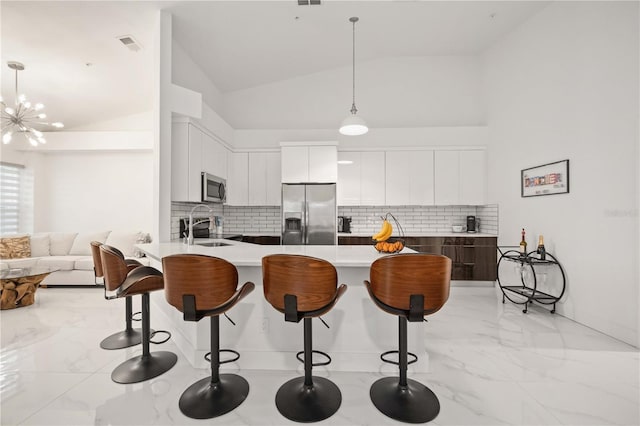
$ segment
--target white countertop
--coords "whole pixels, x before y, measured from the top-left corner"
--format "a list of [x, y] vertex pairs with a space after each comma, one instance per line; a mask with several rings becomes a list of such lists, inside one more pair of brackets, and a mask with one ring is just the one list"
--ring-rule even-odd
[[[324, 246], [311, 245], [307, 246], [289, 245], [260, 245], [220, 239], [202, 239], [197, 242], [221, 242], [229, 244], [228, 246], [216, 247], [208, 247], [197, 245], [188, 246], [180, 242], [138, 244], [134, 245], [151, 258], [159, 261], [164, 257], [175, 254], [185, 253], [206, 255], [218, 257], [233, 263], [236, 267], [243, 266], [261, 266], [262, 257], [272, 254], [295, 254], [311, 256], [329, 261], [336, 267], [370, 267], [371, 263], [381, 257], [387, 255], [378, 253], [372, 245], [338, 245]], [[412, 249], [404, 248], [401, 253], [416, 253]]]

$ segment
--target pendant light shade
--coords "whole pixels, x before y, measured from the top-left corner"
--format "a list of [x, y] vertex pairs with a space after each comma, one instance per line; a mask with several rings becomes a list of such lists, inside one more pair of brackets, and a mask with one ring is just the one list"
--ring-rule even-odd
[[348, 20], [352, 23], [353, 29], [353, 53], [352, 57], [353, 73], [353, 99], [349, 117], [344, 119], [339, 129], [339, 132], [344, 135], [353, 136], [366, 134], [369, 130], [365, 120], [357, 116], [357, 111], [355, 103], [355, 25], [359, 18], [357, 17], [352, 17]]
[[361, 135], [368, 132], [368, 127], [364, 119], [358, 116], [353, 113], [344, 119], [340, 127], [339, 132], [344, 135], [353, 136]]

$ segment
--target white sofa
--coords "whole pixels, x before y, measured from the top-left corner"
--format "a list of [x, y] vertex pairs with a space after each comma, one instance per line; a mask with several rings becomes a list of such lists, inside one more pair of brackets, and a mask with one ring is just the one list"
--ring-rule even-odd
[[37, 266], [46, 266], [60, 269], [48, 275], [43, 281], [41, 285], [51, 286], [62, 285], [95, 285], [94, 266], [90, 246], [90, 242], [95, 240], [117, 248], [128, 258], [135, 258], [143, 264], [148, 266], [149, 262], [147, 258], [141, 258], [142, 254], [135, 249], [134, 244], [151, 241], [149, 235], [143, 232], [131, 231], [106, 231], [102, 232], [80, 233], [63, 233], [59, 232], [43, 233], [37, 233], [30, 236], [30, 257], [0, 259], [0, 269], [12, 268], [23, 268]]

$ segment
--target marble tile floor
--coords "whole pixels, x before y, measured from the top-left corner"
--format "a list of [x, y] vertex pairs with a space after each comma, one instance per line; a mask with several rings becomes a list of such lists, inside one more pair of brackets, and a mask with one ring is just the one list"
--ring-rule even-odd
[[[453, 287], [448, 303], [424, 325], [426, 342], [430, 358], [430, 373], [409, 375], [430, 387], [440, 398], [441, 412], [432, 425], [640, 425], [639, 354], [637, 349], [591, 329], [535, 306], [525, 315], [518, 306], [501, 303], [500, 291], [493, 288]], [[0, 425], [184, 425], [197, 424], [228, 425], [294, 425], [278, 413], [274, 403], [275, 393], [280, 385], [301, 372], [244, 370], [239, 371], [250, 383], [251, 389], [247, 400], [236, 410], [216, 419], [195, 421], [181, 414], [177, 402], [184, 389], [197, 380], [207, 376], [208, 370], [192, 368], [171, 341], [150, 349], [175, 351], [180, 357], [177, 365], [162, 376], [140, 384], [122, 385], [111, 382], [110, 372], [122, 361], [140, 352], [140, 347], [108, 352], [99, 348], [99, 340], [122, 327], [124, 301], [103, 301], [102, 290], [89, 288], [50, 288], [38, 290], [35, 305], [0, 313]], [[378, 425], [401, 424], [380, 414], [369, 400], [369, 387], [382, 373], [335, 373], [328, 367], [314, 372], [334, 381], [342, 390], [343, 402], [337, 414], [319, 424], [332, 425]]]

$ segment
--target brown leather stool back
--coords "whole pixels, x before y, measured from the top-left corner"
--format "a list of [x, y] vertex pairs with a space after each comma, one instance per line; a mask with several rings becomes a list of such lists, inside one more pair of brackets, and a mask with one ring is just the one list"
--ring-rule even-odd
[[95, 241], [91, 241], [90, 245], [91, 247], [92, 256], [94, 265], [95, 275], [98, 278], [104, 276], [103, 270], [100, 252], [100, 247], [102, 243]]
[[179, 254], [162, 258], [165, 283], [165, 295], [167, 302], [182, 312], [186, 311], [183, 305], [183, 295], [195, 295], [196, 311], [214, 310], [230, 300], [236, 291], [238, 282], [238, 272], [234, 265], [223, 259], [209, 256], [192, 254]]
[[337, 290], [337, 273], [335, 268], [331, 263], [324, 260], [306, 256], [277, 254], [264, 257], [262, 263], [264, 294], [266, 299], [273, 307], [281, 312], [285, 312], [285, 295], [295, 295], [297, 299], [297, 310], [302, 313], [307, 313], [311, 316], [318, 316], [328, 311], [342, 294], [346, 290], [346, 286], [342, 285]]
[[372, 296], [392, 310], [387, 309], [383, 306], [377, 305], [386, 311], [398, 315], [397, 310], [409, 312], [411, 295], [424, 295], [424, 301], [421, 316], [435, 313], [448, 301], [449, 294], [451, 271], [451, 259], [445, 256], [415, 253], [417, 254], [402, 254], [386, 256], [375, 261], [370, 268], [370, 284], [365, 282]]
[[103, 244], [99, 248], [100, 250], [101, 264], [103, 271], [105, 288], [109, 291], [114, 291], [120, 287], [125, 280], [129, 271], [129, 268], [122, 253], [114, 247]]

